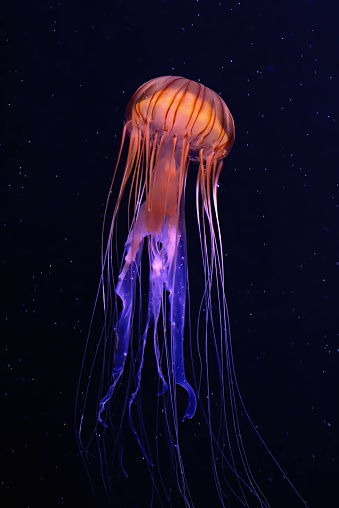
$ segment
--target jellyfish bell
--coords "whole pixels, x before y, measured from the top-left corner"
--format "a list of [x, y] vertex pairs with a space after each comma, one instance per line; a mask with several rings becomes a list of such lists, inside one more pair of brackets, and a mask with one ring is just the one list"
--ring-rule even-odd
[[228, 154], [234, 141], [234, 124], [232, 116], [224, 101], [215, 92], [201, 84], [181, 77], [165, 76], [150, 80], [140, 87], [133, 96], [127, 107], [125, 120], [128, 132], [132, 134], [140, 128], [143, 132], [148, 127], [150, 136], [154, 136], [155, 132], [160, 132], [165, 137], [177, 136], [181, 140], [185, 139], [190, 146], [190, 160], [198, 159], [200, 150], [202, 147], [205, 161], [213, 152], [213, 156], [217, 161]]

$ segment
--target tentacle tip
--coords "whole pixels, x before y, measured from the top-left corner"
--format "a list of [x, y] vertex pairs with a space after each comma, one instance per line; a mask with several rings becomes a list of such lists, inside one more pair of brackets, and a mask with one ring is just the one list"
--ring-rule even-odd
[[168, 389], [168, 387], [167, 383], [163, 382], [163, 385], [161, 389], [157, 394], [159, 396], [163, 395]]
[[195, 413], [196, 408], [194, 406], [193, 410], [189, 410], [187, 409], [182, 419], [182, 422], [184, 422], [186, 418], [191, 419], [192, 419]]
[[98, 415], [98, 423], [102, 424], [105, 428], [108, 428], [108, 426], [105, 422], [101, 417], [102, 416]]
[[105, 409], [105, 404], [103, 403], [101, 403], [98, 412], [98, 423], [102, 424], [104, 427], [108, 428], [107, 424], [105, 422], [102, 418], [101, 415], [102, 413]]

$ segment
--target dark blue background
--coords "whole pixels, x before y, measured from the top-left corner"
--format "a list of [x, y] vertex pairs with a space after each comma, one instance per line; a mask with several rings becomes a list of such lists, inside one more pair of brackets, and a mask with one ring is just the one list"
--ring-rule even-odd
[[[182, 75], [205, 84], [223, 96], [236, 121], [236, 142], [224, 165], [219, 188], [220, 218], [226, 257], [226, 283], [238, 380], [246, 406], [267, 445], [311, 507], [338, 507], [339, 275], [338, 72], [339, 37], [337, 33], [339, 9], [335, 2], [320, 0], [218, 2], [214, 0], [150, 1], [6, 1], [2, 7], [1, 44], [2, 48], [1, 175], [1, 321], [0, 355], [1, 367], [0, 500], [3, 507], [94, 506], [77, 448], [74, 425], [75, 394], [86, 336], [100, 274], [100, 242], [102, 215], [119, 146], [124, 110], [132, 94], [144, 81], [165, 74]], [[272, 462], [273, 479], [265, 478], [262, 490], [271, 492], [272, 508], [302, 506], [295, 496], [285, 497], [289, 487], [281, 481]], [[245, 442], [254, 471], [259, 468], [253, 434]], [[188, 265], [199, 269], [200, 258], [193, 253]], [[186, 207], [195, 209], [194, 193], [187, 197]], [[144, 506], [141, 484], [134, 486], [140, 494], [140, 506]], [[204, 508], [209, 501], [207, 497], [195, 506]]]

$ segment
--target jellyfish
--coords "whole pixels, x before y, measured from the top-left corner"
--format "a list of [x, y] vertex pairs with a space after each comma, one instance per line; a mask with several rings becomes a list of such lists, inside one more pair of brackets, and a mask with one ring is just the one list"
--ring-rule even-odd
[[[91, 444], [99, 451], [100, 473], [110, 505], [118, 506], [114, 484], [118, 474], [111, 471], [111, 465], [117, 463], [122, 475], [128, 478], [129, 472], [125, 462], [132, 435], [151, 478], [151, 493], [144, 506], [203, 506], [197, 499], [187, 471], [194, 467], [184, 455], [186, 426], [197, 418], [197, 426], [205, 427], [209, 451], [203, 460], [216, 492], [217, 506], [270, 507], [253, 475], [246, 454], [240, 428], [240, 410], [256, 431], [243, 405], [236, 378], [231, 343], [224, 277], [224, 257], [218, 209], [217, 191], [224, 159], [231, 150], [235, 137], [234, 121], [230, 111], [219, 95], [202, 84], [182, 77], [165, 76], [149, 80], [137, 90], [127, 106], [120, 149], [105, 210], [102, 239], [101, 276], [95, 311], [101, 298], [104, 322], [100, 337], [90, 354], [91, 345], [87, 344], [86, 355], [93, 357], [85, 390], [79, 389], [78, 398], [83, 400], [79, 428], [79, 443], [85, 461], [92, 457]], [[189, 171], [195, 174], [195, 215], [201, 253], [200, 275], [202, 279], [201, 294], [189, 297], [193, 287], [198, 290], [191, 280], [186, 233], [186, 227], [193, 229], [193, 224], [186, 222], [185, 192]], [[84, 424], [89, 406], [96, 408], [91, 414], [93, 429], [84, 446]], [[173, 484], [167, 485], [167, 473], [161, 473], [160, 464], [173, 472], [178, 497], [173, 492]], [[157, 388], [152, 391], [142, 385], [146, 375]], [[168, 459], [162, 459], [165, 441], [169, 447]], [[94, 378], [99, 379], [97, 390], [92, 388]], [[125, 160], [123, 174], [119, 174], [123, 156]], [[146, 419], [148, 412], [153, 415], [150, 424]], [[195, 435], [197, 428], [191, 425], [190, 432]], [[202, 439], [198, 438], [195, 445], [199, 449]], [[127, 150], [124, 143], [128, 134], [129, 142]], [[132, 462], [138, 453], [134, 449]], [[153, 373], [143, 372], [151, 367]]]
[[[132, 221], [125, 247], [125, 254], [115, 291], [122, 303], [122, 310], [115, 326], [115, 342], [111, 385], [100, 403], [99, 421], [107, 403], [110, 399], [123, 372], [129, 348], [137, 278], [140, 273], [142, 252], [146, 237], [149, 257], [149, 282], [147, 320], [142, 338], [136, 390], [129, 401], [130, 407], [140, 386], [144, 350], [149, 330], [153, 325], [154, 339], [154, 349], [159, 377], [163, 384], [163, 390], [167, 390], [169, 385], [175, 390], [178, 384], [187, 391], [188, 403], [184, 417], [192, 418], [196, 408], [196, 395], [185, 374], [183, 347], [187, 291], [187, 257], [185, 223], [185, 183], [190, 159], [199, 161], [197, 181], [197, 197], [200, 191], [210, 230], [212, 254], [211, 264], [213, 268], [217, 248], [212, 214], [213, 207], [218, 221], [216, 203], [216, 190], [223, 159], [230, 150], [234, 140], [234, 123], [230, 112], [222, 99], [209, 89], [193, 81], [176, 77], [159, 77], [148, 82], [138, 89], [127, 108], [123, 137], [127, 131], [130, 137], [128, 156], [112, 223], [113, 230], [123, 193], [129, 178], [133, 178], [133, 187], [130, 191], [130, 198], [133, 203]], [[170, 345], [167, 379], [162, 370], [159, 347], [156, 338], [160, 312], [164, 293], [168, 293], [169, 305], [169, 323]], [[219, 258], [222, 254], [219, 241]], [[205, 259], [206, 271], [210, 270]], [[207, 274], [208, 280], [213, 274]]]

